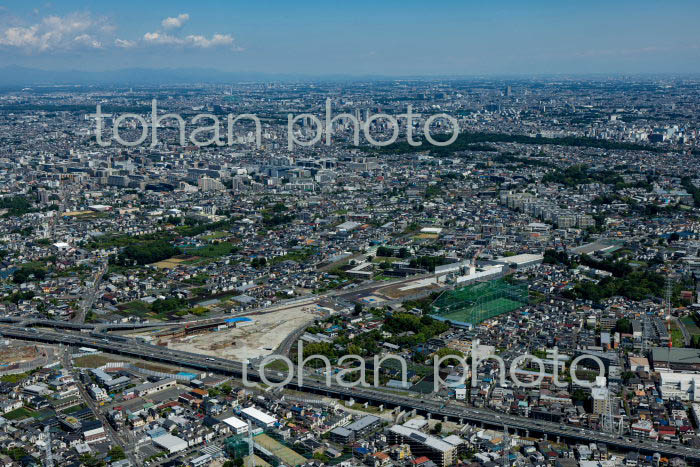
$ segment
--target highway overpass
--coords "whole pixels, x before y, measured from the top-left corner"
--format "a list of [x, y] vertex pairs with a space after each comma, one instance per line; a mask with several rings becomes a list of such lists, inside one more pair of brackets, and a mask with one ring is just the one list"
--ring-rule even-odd
[[[604, 443], [611, 448], [625, 452], [634, 451], [648, 455], [657, 452], [666, 457], [679, 457], [694, 465], [700, 465], [700, 450], [684, 446], [619, 436], [480, 409], [474, 409], [451, 403], [407, 397], [383, 389], [369, 388], [343, 388], [336, 384], [327, 387], [324, 381], [305, 375], [301, 385], [295, 376], [289, 384], [290, 388], [338, 398], [366, 401], [387, 407], [399, 407], [406, 410], [414, 410], [432, 417], [485, 426], [501, 430], [505, 424], [509, 429], [533, 436], [543, 435], [568, 441], [587, 443]], [[242, 363], [234, 361], [151, 345], [136, 339], [97, 333], [64, 333], [12, 326], [0, 327], [0, 332], [4, 337], [55, 344], [92, 347], [113, 353], [229, 375], [237, 377], [242, 377]], [[285, 375], [275, 371], [267, 370], [265, 375], [269, 381], [282, 381]], [[259, 380], [260, 375], [256, 369], [248, 368], [249, 380]]]

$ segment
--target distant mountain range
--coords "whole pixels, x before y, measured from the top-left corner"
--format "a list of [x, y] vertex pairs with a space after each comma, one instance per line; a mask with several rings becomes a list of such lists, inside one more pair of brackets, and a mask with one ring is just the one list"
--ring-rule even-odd
[[479, 80], [516, 82], [517, 80], [574, 78], [579, 79], [606, 80], [634, 76], [641, 79], [650, 79], [688, 77], [698, 78], [700, 74], [686, 74], [678, 75], [661, 73], [657, 74], [622, 75], [608, 74], [538, 74], [534, 75], [518, 74], [503, 75], [499, 74], [475, 75], [420, 75], [392, 76], [388, 75], [318, 74], [246, 72], [230, 72], [213, 69], [193, 68], [168, 68], [164, 69], [144, 68], [128, 68], [110, 71], [46, 70], [11, 65], [0, 68], [0, 87], [27, 87], [43, 85], [106, 85], [139, 86], [187, 84], [205, 83], [210, 84], [232, 84], [238, 82], [322, 81], [352, 82], [363, 81], [417, 80]]
[[228, 72], [212, 69], [190, 69], [184, 68], [168, 69], [131, 68], [109, 71], [80, 71], [76, 70], [58, 71], [53, 71], [14, 66], [0, 67], [0, 86], [63, 85], [113, 84], [130, 85], [145, 85], [191, 83], [227, 83], [243, 81], [288, 80], [303, 78], [300, 76], [246, 72]]
[[396, 77], [373, 75], [332, 75], [318, 76], [299, 74], [269, 73], [253, 72], [230, 72], [213, 69], [189, 68], [158, 69], [140, 68], [129, 68], [110, 71], [82, 71], [74, 70], [54, 71], [15, 66], [0, 67], [0, 86], [71, 85], [144, 85], [208, 83], [215, 84], [224, 84], [245, 81], [286, 81], [327, 80], [348, 81], [396, 79]]

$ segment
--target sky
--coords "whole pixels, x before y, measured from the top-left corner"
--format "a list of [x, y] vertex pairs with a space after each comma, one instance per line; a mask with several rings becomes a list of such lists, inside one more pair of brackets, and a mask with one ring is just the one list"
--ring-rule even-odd
[[696, 0], [653, 1], [649, 0], [590, 0], [428, 1], [398, 0], [306, 1], [246, 0], [196, 1], [121, 0], [117, 2], [66, 0], [47, 2], [0, 0], [0, 64], [55, 70], [104, 71], [128, 68], [202, 68], [226, 71], [318, 75], [371, 75], [392, 76], [622, 73], [700, 73], [700, 3]]

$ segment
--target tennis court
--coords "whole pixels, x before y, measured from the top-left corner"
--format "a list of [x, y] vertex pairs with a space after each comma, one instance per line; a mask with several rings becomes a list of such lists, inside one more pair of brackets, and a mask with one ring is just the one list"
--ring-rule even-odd
[[286, 465], [295, 466], [303, 464], [307, 462], [307, 459], [302, 456], [298, 453], [282, 444], [265, 434], [261, 434], [254, 437], [254, 442], [268, 451]]

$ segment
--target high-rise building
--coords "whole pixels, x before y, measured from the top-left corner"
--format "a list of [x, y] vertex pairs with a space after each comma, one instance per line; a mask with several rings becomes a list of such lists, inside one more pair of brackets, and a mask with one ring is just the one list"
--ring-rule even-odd
[[596, 387], [592, 389], [593, 413], [596, 414], [601, 415], [606, 413], [608, 400], [608, 388], [602, 387]]
[[201, 191], [221, 191], [225, 190], [225, 186], [217, 180], [206, 176], [204, 176], [198, 179], [198, 186]]

